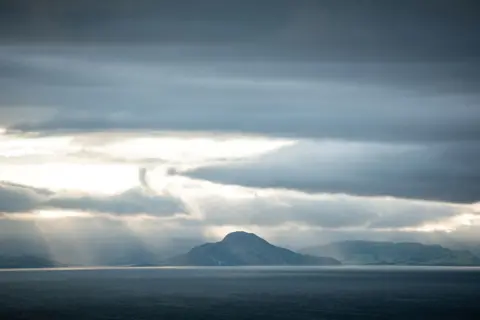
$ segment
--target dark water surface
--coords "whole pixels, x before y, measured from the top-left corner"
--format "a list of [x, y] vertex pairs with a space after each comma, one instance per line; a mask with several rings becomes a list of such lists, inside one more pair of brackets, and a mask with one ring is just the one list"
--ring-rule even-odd
[[137, 269], [23, 270], [0, 271], [0, 319], [301, 319], [480, 319], [480, 269], [470, 268], [412, 268], [388, 267], [280, 268], [192, 268], [170, 269], [159, 268]]

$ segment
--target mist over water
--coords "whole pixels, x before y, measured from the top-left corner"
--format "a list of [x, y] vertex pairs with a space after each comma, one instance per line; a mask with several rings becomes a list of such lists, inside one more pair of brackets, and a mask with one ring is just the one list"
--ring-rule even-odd
[[6, 319], [407, 319], [480, 319], [480, 268], [382, 267], [237, 267], [223, 268], [127, 268], [60, 270], [20, 270], [0, 272], [0, 319]]

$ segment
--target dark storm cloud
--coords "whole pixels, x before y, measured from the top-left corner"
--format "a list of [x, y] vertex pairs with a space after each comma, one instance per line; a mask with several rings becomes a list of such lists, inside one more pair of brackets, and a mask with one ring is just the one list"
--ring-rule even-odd
[[[67, 2], [59, 0], [3, 0], [0, 12], [4, 28], [0, 29], [5, 43], [37, 43], [45, 53], [52, 44], [78, 45], [85, 47], [109, 44], [116, 45], [123, 44], [131, 47], [117, 50], [114, 56], [131, 57], [133, 48], [143, 44], [151, 47], [147, 50], [136, 54], [143, 60], [151, 60], [157, 58], [191, 61], [218, 61], [231, 62], [255, 59], [284, 62], [288, 61], [317, 62], [351, 61], [374, 62], [384, 61], [397, 62], [461, 62], [463, 66], [449, 71], [449, 77], [461, 74], [463, 78], [475, 75], [471, 68], [477, 66], [480, 49], [477, 35], [480, 30], [478, 19], [479, 6], [476, 0], [379, 1], [363, 0], [358, 1], [312, 0], [245, 1], [218, 0], [196, 1], [174, 1], [128, 0]], [[151, 49], [156, 46], [161, 46], [161, 51]]]
[[[131, 0], [98, 2], [93, 0], [70, 2], [58, 0], [8, 0], [1, 3], [2, 36], [8, 40], [13, 41], [126, 42], [217, 44], [242, 44], [247, 52], [253, 48], [274, 56], [290, 55], [303, 58], [323, 56], [327, 57], [368, 58], [389, 56], [402, 58], [421, 57], [430, 59], [434, 57], [452, 58], [460, 53], [467, 56], [479, 52], [479, 44], [473, 41], [478, 33], [478, 4], [475, 0], [455, 1], [451, 0], [421, 1], [408, 0], [399, 2], [391, 0], [381, 1], [362, 0], [358, 1], [312, 0], [243, 1], [215, 0], [200, 1], [189, 0], [173, 1]], [[286, 44], [297, 44], [288, 48]]]
[[[475, 70], [467, 62], [382, 64], [376, 63], [307, 63], [296, 61], [287, 61], [283, 63], [237, 62], [226, 63], [208, 62], [191, 62], [143, 61], [135, 54], [128, 60], [110, 61], [106, 56], [98, 61], [91, 60], [88, 51], [83, 54], [47, 53], [49, 64], [69, 75], [62, 84], [36, 82], [25, 71], [1, 79], [0, 114], [7, 119], [22, 106], [38, 106], [51, 111], [51, 119], [44, 120], [29, 110], [19, 119], [9, 124], [12, 131], [54, 133], [123, 130], [147, 131], [158, 130], [246, 132], [277, 136], [328, 138], [363, 141], [478, 141], [480, 136], [477, 86]], [[16, 56], [18, 48], [6, 54], [15, 60], [27, 60], [36, 68], [41, 68], [45, 60]], [[93, 79], [91, 85], [81, 84], [88, 78]], [[103, 50], [115, 56], [116, 49]], [[31, 55], [41, 55], [35, 48]], [[94, 49], [92, 56], [99, 56]]]
[[478, 161], [480, 148], [478, 143], [468, 144], [438, 144], [426, 147], [356, 145], [339, 143], [331, 145], [319, 142], [304, 142], [293, 146], [284, 148], [251, 161], [215, 167], [204, 167], [184, 174], [196, 178], [205, 179], [222, 183], [265, 188], [282, 188], [300, 190], [310, 192], [343, 193], [370, 196], [375, 195], [387, 195], [404, 198], [426, 199], [464, 203], [473, 203], [480, 200], [480, 167]]
[[[407, 143], [425, 146], [424, 150], [399, 156], [381, 155], [376, 162], [359, 166], [357, 171], [336, 171], [336, 176], [328, 179], [320, 175], [315, 164], [303, 166], [298, 156], [292, 163], [277, 163], [275, 156], [266, 159], [267, 164], [203, 169], [191, 175], [224, 182], [267, 187], [281, 187], [311, 191], [340, 192], [368, 195], [376, 194], [464, 202], [478, 201], [479, 195], [479, 169], [475, 162], [480, 136], [479, 86], [480, 32], [478, 1], [430, 0], [336, 1], [228, 1], [218, 0], [196, 1], [112, 1], [10, 0], [0, 2], [0, 121], [12, 131], [58, 134], [66, 132], [138, 131], [149, 132], [155, 130], [251, 133], [274, 136], [399, 144]], [[27, 107], [20, 118], [19, 107]], [[295, 148], [303, 157], [310, 156]]]
[[[94, 49], [105, 44], [118, 46], [106, 54], [108, 60], [117, 57], [147, 61], [159, 59], [187, 63], [202, 61], [234, 63], [240, 61], [279, 62], [270, 72], [278, 70], [291, 76], [307, 73], [317, 76], [321, 73], [330, 78], [354, 79], [361, 81], [374, 77], [379, 81], [400, 76], [401, 82], [407, 84], [414, 80], [416, 85], [423, 85], [421, 79], [432, 81], [443, 77], [444, 89], [453, 86], [461, 87], [454, 90], [473, 90], [478, 83], [478, 59], [480, 55], [480, 46], [477, 36], [480, 30], [476, 0], [384, 1], [284, 0], [260, 2], [219, 0], [191, 1], [84, 1], [68, 2], [56, 0], [8, 0], [2, 2], [3, 44], [36, 44], [45, 55], [50, 47], [61, 46], [63, 54], [81, 51], [91, 60], [103, 55]], [[342, 68], [307, 64], [291, 67], [288, 62], [356, 62], [367, 64]], [[232, 71], [252, 73], [250, 69], [265, 69], [262, 65], [251, 68], [233, 65]], [[401, 63], [401, 66], [383, 64], [372, 68], [367, 62], [380, 62]], [[438, 62], [432, 66], [421, 66], [427, 63]], [[137, 50], [146, 45], [148, 50]], [[415, 63], [411, 67], [402, 64]]]
[[101, 84], [98, 77], [92, 77], [87, 74], [83, 74], [77, 70], [70, 70], [62, 65], [61, 61], [55, 60], [49, 63], [48, 59], [39, 61], [24, 59], [19, 59], [12, 56], [3, 54], [0, 48], [0, 83], [21, 85], [22, 86], [34, 85], [38, 84], [48, 86], [75, 86], [79, 87], [88, 86], [95, 86]]
[[39, 189], [27, 186], [5, 182], [0, 182], [0, 213], [26, 213], [42, 209], [51, 209], [70, 210], [117, 215], [139, 215], [143, 214], [155, 216], [169, 216], [184, 213], [184, 210], [179, 202], [172, 197], [148, 194], [143, 189], [131, 189], [119, 194], [104, 196], [57, 193], [42, 189]]
[[6, 117], [18, 106], [40, 106], [54, 109], [53, 120], [41, 121], [31, 113], [25, 114], [23, 121], [10, 123], [12, 130], [45, 132], [125, 130], [194, 130], [248, 132], [279, 136], [340, 138], [350, 140], [415, 141], [478, 140], [480, 135], [477, 124], [480, 120], [478, 101], [480, 44], [477, 39], [479, 28], [475, 1], [277, 1], [273, 2], [233, 1], [84, 1], [80, 2], [20, 0], [2, 2], [3, 39], [0, 58], [0, 101], [2, 117]]
[[[239, 110], [230, 113], [226, 109], [225, 114], [221, 115], [222, 111], [211, 108], [191, 110], [164, 112], [158, 111], [158, 118], [141, 117], [136, 119], [116, 119], [107, 116], [103, 118], [93, 117], [67, 118], [63, 117], [39, 123], [27, 123], [14, 125], [9, 128], [9, 132], [13, 133], [24, 132], [63, 133], [74, 132], [99, 132], [107, 130], [121, 130], [144, 131], [154, 130], [181, 131], [218, 131], [236, 133], [253, 133], [281, 137], [304, 138], [326, 138], [358, 141], [415, 142], [477, 142], [480, 138], [480, 129], [478, 125], [480, 118], [480, 113], [475, 110], [461, 110], [450, 118], [447, 113], [438, 115], [437, 119], [421, 118], [409, 118], [408, 113], [400, 111], [400, 116], [395, 116], [395, 111], [390, 115], [378, 115], [363, 113], [342, 114], [341, 110], [330, 111], [326, 109], [320, 110], [305, 110], [301, 108], [261, 110], [259, 113]], [[467, 118], [469, 113], [471, 111], [471, 118]], [[434, 106], [431, 111], [433, 116], [434, 111]], [[268, 116], [265, 112], [271, 112]]]

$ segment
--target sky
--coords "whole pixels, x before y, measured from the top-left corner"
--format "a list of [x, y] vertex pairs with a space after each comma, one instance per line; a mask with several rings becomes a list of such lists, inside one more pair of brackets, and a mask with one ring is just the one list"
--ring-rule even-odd
[[252, 1], [216, 0], [194, 1], [116, 1], [0, 0], [0, 239], [41, 238], [54, 252], [59, 243], [81, 243], [83, 253], [106, 237], [119, 244], [135, 239], [154, 247], [166, 247], [179, 239], [215, 240], [236, 229], [255, 232], [274, 242], [294, 248], [343, 239], [403, 240], [429, 242], [449, 240], [480, 241], [480, 73], [479, 10], [477, 1], [303, 0]]

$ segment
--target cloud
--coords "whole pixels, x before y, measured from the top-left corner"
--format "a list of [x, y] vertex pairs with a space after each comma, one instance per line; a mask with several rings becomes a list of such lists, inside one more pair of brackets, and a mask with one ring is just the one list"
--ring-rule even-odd
[[[477, 124], [479, 119], [477, 112], [472, 112], [469, 120], [467, 115], [458, 115], [450, 119], [448, 113], [438, 115], [444, 124], [440, 124], [431, 119], [418, 119], [414, 122], [406, 124], [407, 113], [401, 115], [405, 120], [394, 114], [371, 116], [364, 114], [360, 116], [349, 111], [345, 111], [343, 115], [332, 112], [327, 108], [309, 109], [305, 108], [304, 113], [299, 109], [285, 109], [275, 110], [271, 108], [266, 108], [258, 113], [238, 110], [226, 112], [221, 118], [217, 110], [203, 109], [200, 105], [192, 110], [184, 109], [184, 115], [170, 114], [166, 113], [163, 117], [149, 119], [136, 117], [127, 120], [114, 118], [109, 116], [62, 117], [39, 123], [21, 123], [9, 127], [9, 132], [41, 132], [51, 134], [57, 134], [87, 132], [98, 132], [114, 130], [141, 131], [145, 132], [150, 130], [171, 131], [177, 130], [186, 131], [217, 131], [235, 133], [250, 133], [278, 137], [332, 139], [366, 142], [408, 143], [412, 142], [425, 143], [450, 142], [478, 142], [480, 134]], [[195, 119], [185, 116], [189, 112], [202, 113], [203, 116]]]
[[54, 194], [54, 192], [44, 188], [38, 188], [21, 184], [11, 182], [7, 181], [0, 181], [0, 187], [4, 189], [17, 190], [18, 193], [29, 192], [36, 194], [40, 196], [50, 196]]
[[[429, 59], [436, 58], [451, 59], [456, 56], [479, 52], [478, 44], [470, 41], [478, 32], [478, 21], [475, 14], [478, 3], [474, 0], [455, 2], [444, 0], [432, 2], [404, 1], [400, 4], [392, 0], [377, 3], [361, 2], [341, 2], [330, 0], [315, 1], [301, 0], [293, 2], [286, 0], [276, 1], [274, 6], [269, 3], [261, 4], [251, 0], [227, 4], [217, 0], [207, 0], [200, 3], [190, 0], [180, 0], [174, 3], [132, 0], [95, 2], [86, 0], [75, 4], [56, 0], [39, 6], [34, 0], [21, 1], [9, 0], [2, 2], [2, 26], [0, 34], [7, 42], [46, 42], [53, 43], [64, 42], [82, 44], [100, 43], [115, 44], [119, 43], [180, 45], [195, 45], [203, 47], [222, 46], [232, 54], [239, 49], [243, 49], [237, 55], [249, 55], [261, 53], [278, 58], [294, 58], [313, 59], [319, 56], [323, 58], [376, 59], [388, 57], [408, 59], [420, 58]], [[76, 23], [67, 22], [73, 11], [76, 17]]]
[[340, 230], [353, 228], [359, 230], [401, 230], [405, 228], [417, 228], [427, 224], [441, 223], [464, 212], [474, 212], [469, 205], [456, 205], [438, 202], [418, 201], [381, 197], [362, 197], [339, 194], [319, 194], [307, 195], [302, 193], [287, 191], [277, 191], [267, 196], [258, 191], [258, 195], [254, 198], [248, 198], [237, 200], [228, 199], [212, 196], [198, 203], [204, 217], [204, 223], [208, 225], [224, 226], [233, 225], [255, 226], [265, 228], [292, 225], [333, 230]]
[[142, 167], [142, 168], [139, 169], [139, 181], [143, 189], [144, 188], [147, 192], [151, 191], [151, 188], [148, 183], [147, 178], [147, 168]]
[[[243, 133], [295, 138], [340, 139], [352, 141], [377, 141], [393, 143], [422, 143], [480, 141], [480, 130], [477, 125], [480, 120], [480, 114], [475, 106], [480, 101], [477, 93], [447, 92], [457, 86], [464, 88], [463, 82], [476, 88], [475, 82], [463, 77], [451, 78], [442, 68], [452, 68], [451, 73], [459, 75], [456, 68], [443, 65], [425, 67], [426, 64], [384, 65], [366, 65], [348, 64], [342, 65], [290, 62], [264, 67], [260, 64], [245, 62], [220, 65], [216, 63], [200, 63], [184, 66], [180, 63], [171, 64], [168, 60], [151, 62], [143, 66], [139, 56], [129, 61], [115, 63], [107, 61], [85, 63], [84, 69], [111, 76], [111, 84], [88, 87], [69, 86], [59, 91], [57, 86], [28, 84], [28, 77], [20, 82], [6, 79], [0, 90], [0, 116], [5, 119], [12, 119], [7, 125], [10, 132], [51, 134], [117, 131], [129, 132], [176, 131]], [[27, 109], [18, 118], [18, 106], [42, 105], [42, 114], [50, 115], [40, 119]], [[68, 65], [82, 64], [82, 57], [56, 62], [68, 69]], [[402, 72], [406, 73], [404, 81], [392, 79]], [[426, 89], [423, 85], [434, 86], [434, 90]], [[467, 65], [460, 68], [471, 70]]]
[[204, 179], [226, 184], [232, 184], [257, 188], [279, 188], [299, 190], [308, 192], [343, 193], [366, 196], [383, 195], [401, 198], [426, 199], [449, 202], [472, 203], [480, 200], [480, 168], [476, 160], [479, 156], [477, 143], [468, 144], [440, 144], [431, 146], [348, 143], [339, 141], [335, 142], [309, 141], [283, 148], [253, 160], [234, 164], [199, 168], [183, 174], [195, 178]]
[[78, 195], [64, 195], [53, 197], [43, 204], [44, 207], [54, 209], [76, 210], [81, 211], [99, 213], [105, 213], [117, 215], [140, 215], [142, 214], [156, 216], [168, 216], [176, 214], [184, 214], [184, 210], [177, 201], [169, 197], [148, 194], [143, 189], [132, 189], [117, 195], [109, 196], [96, 196], [88, 195], [84, 196]]
[[[156, 195], [137, 187], [119, 194], [107, 196], [60, 193], [52, 194], [40, 194], [26, 186], [16, 187], [17, 196], [8, 198], [11, 193], [5, 192], [5, 186], [1, 191], [0, 196], [6, 199], [21, 200], [25, 205], [8, 207], [9, 200], [3, 203], [5, 213], [17, 213], [34, 212], [38, 210], [59, 210], [80, 211], [96, 214], [104, 214], [122, 216], [130, 216], [147, 215], [155, 217], [174, 217], [179, 225], [200, 227], [238, 225], [268, 228], [289, 225], [307, 226], [328, 229], [391, 229], [414, 228], [429, 224], [442, 222], [463, 213], [477, 214], [469, 205], [457, 205], [439, 202], [417, 201], [380, 197], [363, 197], [340, 194], [309, 194], [284, 190], [264, 190], [258, 189], [252, 194], [251, 190], [237, 190], [239, 197], [231, 197], [229, 192], [222, 194], [220, 189], [211, 188], [206, 182], [192, 180], [184, 191], [179, 199], [169, 193], [165, 196]], [[195, 208], [195, 216], [188, 210], [193, 204]], [[180, 219], [181, 215], [190, 214], [190, 219]]]
[[138, 188], [134, 188], [118, 194], [110, 195], [75, 194], [63, 192], [55, 193], [43, 189], [39, 189], [21, 185], [2, 182], [0, 185], [0, 213], [26, 213], [44, 209], [82, 211], [86, 212], [116, 215], [137, 215], [166, 216], [172, 216], [176, 214], [185, 214], [185, 210], [179, 201], [168, 196], [164, 196], [148, 193], [142, 189]]
[[0, 182], [0, 213], [7, 213], [28, 212], [38, 208], [38, 207], [44, 198], [43, 194], [36, 191], [35, 189], [20, 185], [2, 182]]
[[[9, 120], [19, 107], [38, 106], [48, 119], [39, 119], [39, 114], [27, 111], [7, 124], [12, 131], [49, 133], [127, 130], [132, 131], [172, 130], [176, 131], [243, 132], [275, 136], [306, 138], [333, 138], [358, 141], [418, 142], [479, 141], [478, 87], [480, 83], [478, 68], [480, 47], [475, 40], [480, 27], [476, 16], [466, 3], [477, 8], [476, 1], [449, 2], [385, 1], [378, 3], [323, 1], [281, 1], [274, 6], [250, 1], [226, 5], [216, 0], [199, 3], [187, 1], [188, 5], [123, 1], [123, 5], [109, 3], [68, 4], [58, 1], [48, 3], [42, 11], [33, 1], [25, 1], [24, 6], [13, 3], [5, 6], [2, 32], [11, 41], [3, 43], [0, 66], [0, 118]], [[79, 18], [74, 25], [64, 21], [72, 11]], [[102, 9], [109, 4], [112, 10]]]

